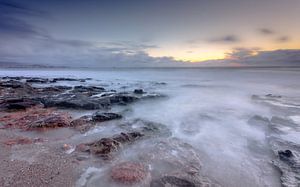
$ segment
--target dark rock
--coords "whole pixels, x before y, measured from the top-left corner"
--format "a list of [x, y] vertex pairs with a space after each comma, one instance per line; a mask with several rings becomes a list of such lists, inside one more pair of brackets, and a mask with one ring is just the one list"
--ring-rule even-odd
[[27, 79], [26, 82], [29, 83], [46, 83], [50, 81], [48, 79], [38, 78], [29, 78], [31, 79]]
[[274, 98], [282, 98], [282, 96], [278, 95], [268, 94], [264, 96], [267, 96], [265, 97]]
[[192, 182], [185, 179], [179, 178], [175, 176], [165, 176], [157, 180], [151, 181], [150, 187], [165, 187], [169, 186], [178, 187], [196, 187], [196, 185]]
[[119, 149], [120, 145], [120, 143], [111, 138], [103, 138], [95, 143], [87, 144], [89, 147], [88, 151], [93, 154], [97, 156], [101, 157], [105, 159], [109, 159], [110, 158], [112, 153], [117, 151]]
[[114, 104], [126, 104], [131, 103], [139, 99], [137, 98], [139, 97], [136, 97], [131, 95], [120, 93], [118, 93], [114, 95], [108, 97], [111, 103]]
[[131, 121], [130, 121], [120, 124], [120, 127], [130, 131], [133, 129], [136, 131], [140, 132], [145, 135], [143, 136], [152, 137], [158, 137], [156, 136], [163, 137], [168, 137], [172, 135], [172, 134], [168, 127], [162, 124], [149, 121], [141, 119], [136, 119]]
[[24, 110], [33, 106], [40, 105], [41, 105], [41, 103], [37, 101], [32, 100], [23, 98], [8, 98], [4, 100], [0, 103], [0, 108], [4, 109], [5, 110]]
[[115, 119], [119, 119], [123, 117], [119, 114], [113, 113], [107, 113], [99, 112], [100, 111], [96, 112], [92, 115], [92, 120], [96, 122], [101, 122]]
[[98, 123], [100, 122], [117, 119], [120, 119], [122, 116], [118, 114], [114, 113], [105, 113], [97, 112], [92, 115], [86, 115], [74, 120], [71, 122], [71, 126], [83, 133], [87, 131]]
[[24, 84], [18, 81], [15, 81], [12, 80], [8, 81], [0, 82], [0, 87], [13, 88], [19, 88], [23, 87]]
[[135, 141], [137, 139], [143, 136], [141, 133], [137, 132], [132, 132], [130, 133], [122, 133], [111, 138], [103, 138], [97, 141], [91, 143], [83, 144], [77, 146], [76, 149], [83, 152], [88, 152], [92, 154], [100, 157], [104, 159], [109, 159], [113, 156], [112, 154], [118, 151], [122, 144], [131, 143]]
[[47, 93], [48, 92], [63, 92], [67, 90], [71, 90], [73, 88], [70, 86], [53, 86], [49, 87], [39, 88], [39, 91]]
[[144, 93], [143, 89], [135, 89], [134, 92], [136, 94], [144, 94], [145, 92]]
[[104, 109], [108, 108], [110, 104], [109, 100], [92, 98], [87, 96], [82, 95], [66, 94], [61, 94], [61, 95], [50, 97], [45, 97], [40, 99], [40, 100], [45, 106], [46, 107], [57, 107], [62, 108], [81, 109], [93, 110], [98, 109]]
[[51, 81], [55, 82], [60, 81], [78, 81], [78, 79], [72, 78], [55, 78]]
[[75, 91], [80, 92], [95, 91], [101, 92], [106, 90], [102, 87], [92, 86], [75, 86], [74, 89]]
[[286, 151], [278, 151], [279, 158], [282, 160], [285, 160], [293, 156], [292, 151], [288, 150], [284, 150]]

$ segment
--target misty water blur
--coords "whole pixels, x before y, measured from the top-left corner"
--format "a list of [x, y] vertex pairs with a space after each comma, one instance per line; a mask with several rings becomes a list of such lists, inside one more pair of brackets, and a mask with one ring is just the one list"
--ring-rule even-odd
[[[17, 70], [13, 69], [0, 71], [1, 76], [23, 76], [91, 78], [96, 79], [89, 84], [105, 86], [119, 90], [131, 90], [138, 87], [148, 92], [155, 92], [168, 96], [162, 99], [141, 101], [127, 107], [126, 120], [139, 118], [164, 124], [171, 130], [172, 136], [190, 144], [195, 148], [201, 157], [202, 169], [205, 175], [216, 181], [223, 186], [280, 186], [280, 174], [271, 163], [274, 157], [267, 140], [269, 135], [266, 129], [250, 124], [249, 120], [254, 116], [262, 116], [270, 119], [274, 116], [287, 118], [299, 125], [299, 114], [293, 110], [289, 111], [290, 105], [300, 106], [300, 72], [295, 69], [273, 69], [269, 68], [257, 69], [253, 68], [225, 69], [213, 69], [136, 69], [66, 70], [59, 69], [41, 70]], [[272, 100], [268, 104], [253, 101], [252, 95], [266, 95], [271, 94], [283, 96], [286, 100], [277, 104], [288, 105], [284, 108], [276, 109], [276, 102]], [[296, 131], [289, 130], [281, 137], [299, 143], [300, 139]], [[101, 131], [102, 127], [94, 131]]]

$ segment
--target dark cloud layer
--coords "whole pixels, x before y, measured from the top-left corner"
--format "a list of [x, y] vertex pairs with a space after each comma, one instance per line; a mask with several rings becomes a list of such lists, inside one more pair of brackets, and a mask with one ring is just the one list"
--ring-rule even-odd
[[275, 31], [271, 29], [267, 28], [261, 28], [257, 30], [259, 31], [259, 32], [264, 35], [271, 35], [275, 34]]
[[282, 43], [290, 41], [290, 38], [287, 36], [281, 36], [277, 38], [276, 41]]
[[234, 35], [227, 35], [225, 36], [211, 39], [207, 40], [210, 42], [223, 43], [235, 43], [240, 42], [240, 40], [238, 36]]
[[283, 66], [281, 67], [288, 66], [300, 66], [300, 50], [286, 50], [264, 51], [260, 51], [259, 48], [235, 48], [232, 53], [228, 53], [226, 58], [222, 60], [212, 60], [204, 62], [197, 64], [200, 66], [253, 66], [257, 67], [262, 66]]

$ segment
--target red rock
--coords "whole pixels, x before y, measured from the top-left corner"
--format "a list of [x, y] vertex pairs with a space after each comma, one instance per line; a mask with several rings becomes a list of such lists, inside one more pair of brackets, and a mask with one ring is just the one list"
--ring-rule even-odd
[[110, 174], [113, 181], [118, 182], [124, 184], [131, 184], [138, 183], [142, 181], [149, 175], [148, 171], [143, 164], [138, 163], [134, 162], [125, 162], [113, 167]]
[[38, 119], [40, 120], [35, 121], [28, 126], [28, 128], [32, 129], [45, 128], [51, 128], [62, 127], [66, 127], [70, 126], [71, 121], [71, 117], [69, 115], [62, 113], [52, 113], [52, 114], [44, 118]]
[[38, 142], [42, 142], [43, 140], [39, 138], [35, 139], [26, 138], [22, 137], [18, 137], [18, 138], [8, 140], [4, 142], [2, 142], [6, 145], [12, 146], [15, 145], [19, 144], [23, 145], [26, 144], [30, 144]]
[[69, 114], [65, 112], [57, 112], [53, 109], [37, 107], [32, 107], [23, 111], [18, 111], [11, 113], [7, 113], [3, 115], [0, 119], [0, 123], [2, 123], [3, 124], [5, 128], [15, 128], [27, 130], [39, 127], [45, 127], [47, 128], [52, 127], [56, 127], [67, 126], [70, 124], [71, 118]]

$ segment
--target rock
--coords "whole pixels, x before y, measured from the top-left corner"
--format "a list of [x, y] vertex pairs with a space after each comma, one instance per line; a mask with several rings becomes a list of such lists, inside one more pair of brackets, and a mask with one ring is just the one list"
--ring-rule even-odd
[[118, 114], [114, 113], [107, 113], [99, 112], [100, 111], [96, 112], [92, 115], [86, 115], [74, 120], [71, 122], [71, 126], [83, 133], [87, 131], [98, 123], [101, 122], [122, 118], [122, 116]]
[[179, 178], [175, 176], [165, 176], [161, 178], [156, 180], [151, 181], [150, 187], [166, 187], [170, 186], [175, 187], [196, 187], [196, 184], [195, 184], [188, 180], [181, 178]]
[[27, 110], [17, 111], [12, 113], [8, 113], [4, 115], [0, 118], [0, 123], [3, 123], [5, 128], [17, 128], [26, 130], [30, 130], [37, 129], [43, 127], [47, 128], [50, 127], [54, 127], [69, 126], [69, 124], [71, 120], [71, 118], [69, 114], [64, 112], [57, 112], [52, 109], [47, 109], [39, 107], [41, 106], [36, 106], [26, 109]]
[[15, 81], [12, 80], [8, 81], [4, 81], [2, 82], [1, 80], [0, 85], [0, 87], [11, 88], [19, 88], [23, 87], [24, 84], [18, 81]]
[[57, 107], [62, 108], [81, 109], [91, 110], [100, 109], [106, 109], [108, 108], [110, 104], [109, 100], [103, 100], [105, 99], [100, 100], [88, 97], [88, 96], [81, 95], [67, 94], [61, 94], [61, 95], [50, 97], [44, 97], [39, 100], [46, 106], [44, 107]]
[[144, 94], [145, 92], [144, 93], [143, 89], [135, 89], [134, 92], [136, 94]]
[[112, 153], [117, 151], [119, 149], [120, 145], [120, 143], [111, 138], [103, 138], [95, 143], [89, 144], [89, 149], [90, 153], [91, 153], [97, 156], [101, 157], [105, 159], [109, 159], [110, 158]]
[[29, 78], [31, 79], [27, 79], [26, 82], [29, 83], [46, 83], [50, 81], [48, 79], [40, 78]]
[[128, 131], [132, 131], [133, 129], [138, 132], [140, 132], [145, 135], [143, 136], [150, 137], [168, 137], [172, 135], [172, 134], [169, 128], [166, 126], [162, 124], [149, 121], [141, 119], [133, 119], [135, 120], [128, 121], [124, 123], [120, 124], [120, 127], [125, 129]]
[[40, 102], [29, 99], [23, 98], [8, 98], [4, 100], [0, 103], [0, 108], [7, 110], [24, 110], [33, 106], [40, 105], [42, 104]]
[[46, 94], [50, 92], [50, 93], [53, 92], [57, 92], [55, 93], [60, 92], [64, 92], [68, 90], [70, 90], [73, 88], [70, 86], [51, 86], [49, 87], [39, 88], [38, 91]]
[[5, 145], [7, 145], [11, 146], [20, 144], [22, 145], [26, 144], [30, 144], [40, 142], [44, 141], [43, 140], [39, 138], [33, 139], [21, 137], [16, 138], [12, 139], [11, 139], [4, 142]]
[[117, 93], [111, 96], [108, 96], [109, 99], [112, 104], [124, 104], [122, 105], [126, 104], [131, 103], [138, 100], [140, 98], [124, 93]]
[[283, 186], [298, 186], [300, 183], [300, 147], [298, 144], [276, 138], [272, 137], [274, 138], [270, 138], [269, 142], [271, 146], [272, 149], [277, 156], [278, 157], [271, 162], [280, 170], [281, 176], [281, 181]]
[[116, 182], [123, 184], [130, 185], [141, 182], [146, 179], [147, 176], [149, 176], [149, 172], [145, 166], [143, 164], [134, 162], [123, 162], [113, 167], [110, 173], [111, 179]]
[[71, 92], [75, 94], [82, 94], [90, 96], [99, 94], [105, 91], [105, 89], [101, 87], [93, 86], [75, 86]]
[[78, 81], [78, 79], [72, 78], [55, 78], [51, 80], [53, 81], [51, 82], [64, 81]]
[[138, 132], [132, 132], [128, 133], [119, 133], [121, 134], [114, 137], [112, 138], [116, 141], [123, 144], [125, 143], [129, 143], [132, 142], [141, 137], [144, 136], [142, 133]]
[[77, 130], [78, 130], [83, 133], [87, 131], [96, 124], [94, 122], [93, 124], [92, 117], [90, 116], [83, 116], [79, 118], [72, 121], [70, 125]]
[[282, 96], [278, 95], [268, 94], [264, 96], [267, 96], [265, 97], [274, 98], [282, 98]]
[[48, 128], [65, 127], [69, 127], [71, 122], [71, 118], [70, 116], [66, 114], [62, 115], [62, 113], [55, 113], [51, 115], [44, 118], [39, 119], [36, 121], [35, 121], [28, 126], [29, 129]]
[[104, 159], [111, 159], [114, 153], [118, 151], [122, 144], [131, 143], [143, 136], [141, 133], [137, 132], [132, 132], [130, 133], [122, 133], [119, 135], [114, 136], [110, 138], [103, 138], [97, 141], [90, 143], [85, 144], [81, 144], [76, 147], [76, 149], [82, 152], [88, 152]]
[[112, 113], [107, 113], [99, 112], [100, 111], [96, 112], [92, 115], [92, 120], [96, 122], [101, 122], [111, 120], [123, 118], [122, 117], [120, 114]]
[[94, 92], [101, 92], [106, 90], [102, 87], [92, 86], [75, 86], [74, 89], [75, 92], [89, 92], [87, 91]]
[[282, 160], [286, 160], [292, 157], [293, 156], [292, 151], [288, 150], [284, 150], [286, 151], [278, 151], [279, 158]]

